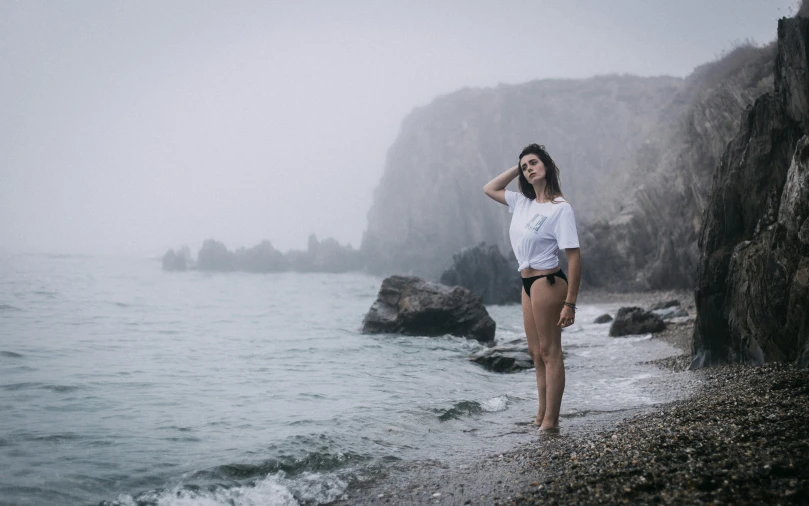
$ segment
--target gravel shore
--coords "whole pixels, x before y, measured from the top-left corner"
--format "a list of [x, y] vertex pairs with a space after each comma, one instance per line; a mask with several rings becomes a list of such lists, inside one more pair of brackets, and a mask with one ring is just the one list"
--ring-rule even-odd
[[[569, 421], [559, 434], [537, 433], [532, 443], [517, 451], [460, 462], [434, 462], [404, 463], [390, 468], [373, 480], [352, 486], [338, 505], [383, 504], [492, 504], [497, 505], [576, 504], [809, 504], [809, 371], [780, 363], [758, 367], [736, 365], [686, 372], [690, 360], [693, 319], [681, 319], [653, 338], [666, 340], [683, 351], [682, 355], [653, 362], [657, 365], [687, 375], [699, 386], [690, 398], [652, 409]], [[627, 304], [645, 307], [655, 302], [676, 298], [693, 314], [687, 293], [659, 292], [651, 294], [626, 294]], [[601, 302], [595, 297], [587, 297], [587, 303]], [[604, 301], [615, 302], [617, 298], [606, 295]]]
[[532, 459], [542, 478], [536, 487], [498, 502], [507, 504], [809, 504], [809, 371], [782, 364], [769, 364], [762, 367], [728, 366], [696, 372], [706, 380], [702, 390], [690, 399], [673, 403], [657, 411], [622, 422], [614, 430], [581, 437], [550, 439], [533, 452]]

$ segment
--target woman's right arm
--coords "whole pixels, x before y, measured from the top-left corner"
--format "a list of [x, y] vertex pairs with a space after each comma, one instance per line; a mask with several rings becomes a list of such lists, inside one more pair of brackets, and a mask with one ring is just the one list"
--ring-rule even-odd
[[505, 189], [508, 184], [519, 175], [519, 167], [515, 165], [494, 178], [483, 187], [483, 190], [489, 197], [502, 204], [508, 205], [505, 198]]

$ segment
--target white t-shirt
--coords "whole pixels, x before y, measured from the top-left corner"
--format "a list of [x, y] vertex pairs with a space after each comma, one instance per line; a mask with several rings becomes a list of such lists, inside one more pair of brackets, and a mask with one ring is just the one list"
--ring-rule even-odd
[[518, 271], [529, 267], [539, 270], [558, 268], [558, 249], [579, 248], [574, 212], [570, 204], [560, 197], [555, 200], [556, 203], [540, 203], [526, 197], [522, 193], [506, 190], [505, 195], [512, 217], [509, 233], [513, 250], [519, 264]]

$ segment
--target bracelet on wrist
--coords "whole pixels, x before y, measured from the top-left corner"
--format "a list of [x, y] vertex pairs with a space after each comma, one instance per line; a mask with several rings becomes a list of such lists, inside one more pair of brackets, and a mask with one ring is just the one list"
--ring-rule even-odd
[[571, 302], [564, 301], [564, 305], [571, 308], [575, 311], [576, 309], [576, 305], [573, 303], [569, 303]]

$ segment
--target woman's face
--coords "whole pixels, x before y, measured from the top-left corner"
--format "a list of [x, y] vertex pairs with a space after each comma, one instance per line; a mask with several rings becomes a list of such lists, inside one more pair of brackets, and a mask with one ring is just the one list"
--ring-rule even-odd
[[529, 183], [534, 184], [544, 179], [546, 174], [544, 165], [537, 155], [533, 154], [527, 154], [520, 161], [520, 167], [525, 177]]

